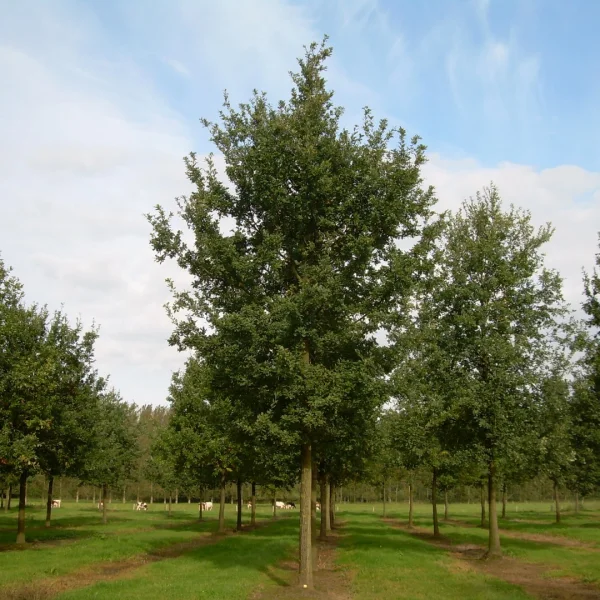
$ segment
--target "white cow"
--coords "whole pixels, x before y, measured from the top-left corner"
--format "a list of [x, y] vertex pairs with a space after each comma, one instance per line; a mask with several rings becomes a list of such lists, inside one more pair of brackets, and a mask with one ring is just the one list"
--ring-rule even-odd
[[60, 508], [61, 506], [61, 499], [53, 499], [51, 504], [52, 508]]
[[276, 501], [275, 504], [276, 508], [280, 509], [284, 509], [286, 508], [286, 504], [284, 502], [280, 501]]
[[137, 511], [147, 511], [147, 504], [144, 502], [140, 502], [142, 501], [138, 502], [133, 505], [133, 509]]
[[252, 508], [252, 502], [250, 502], [252, 501], [248, 502], [247, 506], [250, 511]]
[[199, 504], [199, 508], [201, 507], [203, 511], [212, 511], [213, 507], [213, 502], [211, 501], [207, 502], [202, 502]]
[[321, 505], [318, 501], [316, 504], [316, 510], [319, 511], [321, 510]]

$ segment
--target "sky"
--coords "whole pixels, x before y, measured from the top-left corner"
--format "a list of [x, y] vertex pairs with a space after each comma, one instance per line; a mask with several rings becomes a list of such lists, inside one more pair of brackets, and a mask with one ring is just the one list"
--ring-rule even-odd
[[493, 181], [505, 201], [530, 210], [535, 224], [553, 223], [556, 233], [547, 247], [547, 263], [565, 278], [565, 297], [578, 311], [582, 300], [582, 268], [592, 269], [600, 227], [600, 49], [600, 2], [553, 0], [220, 0], [0, 0], [0, 255], [25, 285], [28, 300], [63, 309], [73, 318], [100, 325], [96, 365], [129, 402], [164, 404], [172, 372], [182, 367], [185, 357], [166, 343], [172, 327], [163, 307], [170, 297], [163, 279], [178, 276], [175, 267], [156, 264], [149, 242], [150, 228], [144, 217], [157, 204], [173, 208], [174, 198], [189, 191], [181, 158], [192, 150], [204, 155], [214, 150], [198, 119], [216, 119], [225, 88], [234, 103], [246, 101], [254, 88], [266, 91], [273, 103], [288, 96], [291, 84], [288, 74], [306, 45], [328, 34], [334, 52], [326, 75], [337, 103], [345, 107], [344, 124], [350, 126], [361, 119], [362, 106], [424, 140], [430, 158], [423, 172], [426, 183], [435, 186], [439, 210], [457, 209], [462, 201]]

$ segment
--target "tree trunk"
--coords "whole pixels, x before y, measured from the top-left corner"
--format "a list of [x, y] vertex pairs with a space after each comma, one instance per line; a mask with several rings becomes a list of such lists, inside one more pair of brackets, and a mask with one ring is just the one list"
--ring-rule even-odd
[[168, 503], [168, 517], [170, 518], [172, 515], [172, 494], [173, 493], [169, 492]]
[[202, 509], [203, 499], [204, 496], [202, 488], [200, 488], [199, 508], [199, 521], [202, 521], [203, 519], [203, 513]]
[[140, 501], [140, 486], [138, 483], [137, 487], [136, 498], [136, 502], [139, 503]]
[[329, 515], [328, 532], [331, 532], [335, 525], [335, 504], [336, 500], [335, 485], [329, 482]]
[[28, 500], [28, 485], [26, 480], [25, 485], [25, 494], [24, 503], [26, 507]]
[[5, 494], [6, 490], [5, 489], [1, 489], [3, 490], [0, 490], [0, 509], [4, 508], [5, 504]]
[[225, 508], [225, 488], [226, 484], [225, 473], [224, 471], [221, 475], [220, 490], [220, 497], [219, 516], [218, 533], [225, 533], [225, 522], [224, 518]]
[[241, 479], [237, 479], [237, 519], [236, 530], [241, 532], [242, 528], [242, 483]]
[[123, 486], [123, 488], [122, 503], [125, 504], [126, 502], [126, 486]]
[[276, 497], [276, 493], [274, 493], [272, 500], [272, 518], [275, 519], [277, 515], [277, 510], [276, 501], [277, 503]]
[[94, 485], [93, 487], [93, 505], [97, 504], [96, 503], [96, 489]]
[[385, 483], [384, 481], [383, 488], [383, 518], [387, 517], [386, 516], [386, 488]]
[[112, 504], [112, 489], [113, 488], [109, 489], [109, 504]]
[[408, 486], [409, 504], [408, 528], [413, 528], [414, 503], [413, 502], [413, 485], [411, 481]]
[[492, 460], [489, 465], [488, 478], [488, 493], [489, 515], [489, 540], [488, 551], [486, 555], [487, 558], [492, 558], [501, 556], [502, 553], [500, 543], [497, 514], [496, 495], [496, 469], [495, 464]]
[[25, 519], [26, 497], [27, 473], [22, 473], [20, 477], [19, 488], [18, 522], [16, 544], [24, 544], [26, 540], [25, 537]]
[[575, 510], [575, 514], [578, 514], [579, 512], [579, 493], [577, 490], [575, 493], [575, 505], [574, 503]]
[[312, 450], [310, 444], [303, 444], [301, 451], [301, 469], [300, 506], [300, 558], [299, 575], [300, 587], [313, 589], [313, 578], [312, 545], [311, 538], [312, 530], [311, 526], [312, 516]]
[[150, 504], [152, 505], [154, 501], [153, 490], [153, 484], [151, 481], [150, 486]]
[[76, 503], [79, 503], [80, 490], [79, 485], [76, 489]]
[[433, 515], [434, 537], [440, 537], [439, 524], [437, 510], [437, 469], [434, 468], [432, 475], [432, 501]]
[[102, 489], [102, 493], [103, 513], [103, 524], [107, 524], [107, 484], [103, 484]]
[[251, 525], [254, 526], [256, 525], [256, 483], [252, 481], [251, 502]]
[[325, 540], [327, 537], [327, 516], [329, 512], [328, 500], [327, 487], [327, 479], [325, 474], [322, 474], [320, 478], [320, 492], [321, 504], [320, 527], [320, 534], [319, 536], [321, 540]]
[[312, 552], [313, 574], [317, 568], [317, 559], [318, 555], [317, 546], [317, 509], [316, 511], [318, 488], [318, 471], [316, 462], [313, 460], [312, 468], [311, 497], [311, 540]]
[[484, 485], [485, 484], [481, 483], [480, 487], [480, 491], [481, 513], [481, 525], [480, 525], [483, 529], [486, 525], [486, 517], [485, 498]]
[[6, 511], [10, 510], [11, 506], [12, 494], [12, 484], [10, 484], [8, 490], [8, 495], [7, 502], [5, 506], [5, 511]]
[[501, 518], [504, 519], [506, 518], [507, 492], [507, 488], [506, 483], [503, 484], [502, 493], [502, 513]]
[[444, 520], [447, 521], [449, 517], [449, 510], [448, 497], [448, 493], [446, 489], [444, 492]]
[[178, 488], [176, 488], [175, 491], [175, 504], [178, 504], [179, 495], [178, 492]]
[[555, 480], [554, 485], [554, 499], [555, 503], [556, 519], [556, 523], [560, 525], [561, 519], [560, 504], [558, 483]]
[[45, 527], [50, 527], [51, 521], [52, 506], [53, 494], [53, 485], [54, 479], [51, 474], [48, 479], [47, 503], [46, 508], [46, 516]]

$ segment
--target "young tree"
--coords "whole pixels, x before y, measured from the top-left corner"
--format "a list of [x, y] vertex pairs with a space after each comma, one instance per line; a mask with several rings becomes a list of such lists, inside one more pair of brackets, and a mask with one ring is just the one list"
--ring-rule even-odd
[[547, 369], [550, 336], [564, 312], [561, 291], [561, 280], [558, 274], [545, 268], [542, 247], [550, 238], [552, 231], [549, 225], [534, 231], [529, 213], [514, 208], [504, 211], [497, 190], [493, 187], [463, 204], [460, 211], [450, 219], [441, 242], [442, 261], [436, 274], [433, 297], [434, 316], [440, 330], [439, 347], [452, 359], [449, 363], [451, 378], [460, 383], [448, 409], [459, 416], [457, 433], [464, 445], [476, 448], [487, 466], [489, 507], [489, 558], [501, 554], [496, 509], [497, 487], [503, 463], [508, 463], [522, 451], [522, 442], [537, 430], [536, 390]]
[[[173, 318], [182, 310], [187, 316], [177, 321], [172, 343], [197, 350], [203, 359], [230, 366], [235, 379], [225, 383], [231, 402], [250, 407], [295, 437], [301, 460], [300, 584], [312, 588], [311, 498], [314, 445], [329, 434], [328, 425], [336, 411], [357, 396], [352, 389], [378, 379], [383, 372], [374, 335], [391, 310], [401, 310], [422, 248], [419, 242], [408, 252], [397, 243], [402, 237], [420, 240], [433, 200], [432, 192], [422, 190], [420, 175], [425, 150], [416, 137], [409, 143], [403, 130], [390, 129], [384, 121], [377, 125], [367, 109], [362, 127], [347, 132], [338, 126], [342, 110], [334, 105], [323, 74], [331, 48], [312, 44], [299, 64], [290, 99], [271, 107], [264, 94], [255, 93], [250, 102], [235, 109], [226, 97], [220, 125], [204, 121], [218, 150], [223, 154], [233, 191], [220, 182], [211, 159], [204, 170], [193, 153], [187, 160], [187, 173], [196, 190], [178, 201], [178, 214], [193, 233], [194, 246], [188, 246], [181, 232], [174, 230], [168, 213], [159, 207], [149, 219], [153, 227], [152, 245], [160, 262], [170, 257], [193, 276], [191, 291], [174, 291]], [[233, 220], [233, 233], [223, 233], [219, 225], [222, 218]], [[227, 355], [212, 352], [222, 346], [222, 332], [229, 336]], [[201, 327], [199, 319], [207, 320], [210, 328]]]

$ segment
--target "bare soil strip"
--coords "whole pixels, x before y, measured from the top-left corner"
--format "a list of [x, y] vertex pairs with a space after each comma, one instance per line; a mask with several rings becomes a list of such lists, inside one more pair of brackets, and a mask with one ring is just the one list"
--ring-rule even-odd
[[[547, 543], [567, 547], [574, 547], [585, 548], [594, 552], [600, 552], [600, 550], [595, 543], [582, 541], [560, 535], [546, 534], [538, 534], [525, 532], [521, 532], [500, 528], [499, 530], [502, 536], [510, 538], [542, 543]], [[478, 526], [471, 523], [459, 520], [450, 519], [444, 522], [465, 527], [477, 528]]]
[[549, 577], [553, 567], [547, 565], [527, 563], [508, 557], [490, 560], [483, 560], [486, 550], [483, 546], [472, 544], [453, 544], [447, 537], [434, 538], [431, 532], [422, 528], [415, 528], [409, 529], [405, 524], [393, 519], [385, 519], [385, 522], [414, 536], [447, 550], [456, 561], [455, 569], [460, 570], [465, 568], [475, 570], [519, 586], [534, 597], [546, 600], [576, 600], [593, 599], [600, 600], [600, 588], [569, 577]]
[[325, 541], [318, 541], [318, 558], [317, 567], [314, 573], [314, 589], [310, 591], [301, 589], [298, 584], [298, 575], [299, 565], [297, 559], [285, 561], [267, 570], [267, 575], [279, 585], [264, 589], [260, 589], [252, 596], [252, 600], [319, 600], [351, 600], [350, 584], [352, 577], [351, 572], [335, 564], [336, 547], [342, 535], [339, 528], [344, 524], [340, 522]]
[[[167, 546], [154, 551], [123, 560], [97, 563], [88, 567], [61, 576], [44, 578], [31, 583], [5, 586], [0, 589], [0, 595], [3, 600], [49, 600], [64, 592], [89, 586], [101, 582], [123, 579], [134, 576], [136, 570], [148, 564], [162, 560], [176, 558], [188, 552], [203, 546], [215, 544], [226, 537], [241, 533], [229, 530], [225, 533], [202, 533], [196, 539]], [[267, 525], [272, 521], [265, 523], [260, 523], [254, 527], [248, 526], [243, 527], [242, 533]]]

